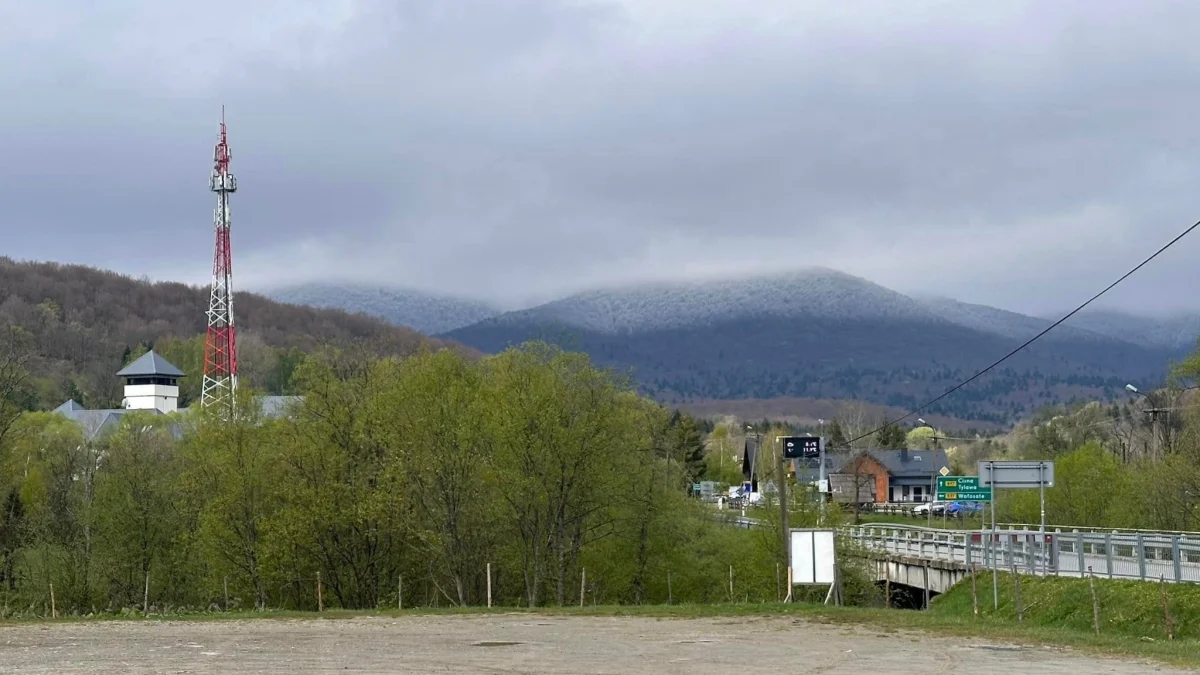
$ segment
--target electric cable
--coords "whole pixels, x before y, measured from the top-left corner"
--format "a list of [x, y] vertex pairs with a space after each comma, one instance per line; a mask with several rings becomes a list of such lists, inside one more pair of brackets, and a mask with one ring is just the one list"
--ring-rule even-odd
[[889, 426], [894, 425], [918, 414], [989, 372], [1036, 341], [1104, 295], [1200, 226], [1200, 221], [1197, 221], [1136, 266], [1122, 275], [1102, 290], [1022, 344], [991, 364], [927, 402], [900, 417], [885, 423], [868, 432], [831, 447], [851, 448], [854, 443], [870, 436]]

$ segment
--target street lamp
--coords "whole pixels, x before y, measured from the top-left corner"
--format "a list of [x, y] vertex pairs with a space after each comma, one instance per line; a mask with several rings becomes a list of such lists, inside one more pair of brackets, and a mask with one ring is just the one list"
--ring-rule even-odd
[[1150, 417], [1151, 424], [1152, 446], [1151, 450], [1152, 454], [1156, 459], [1159, 454], [1159, 413], [1168, 412], [1170, 408], [1160, 408], [1156, 406], [1150, 396], [1141, 392], [1137, 387], [1130, 383], [1126, 383], [1125, 389], [1130, 392], [1143, 398], [1152, 406], [1142, 411]]

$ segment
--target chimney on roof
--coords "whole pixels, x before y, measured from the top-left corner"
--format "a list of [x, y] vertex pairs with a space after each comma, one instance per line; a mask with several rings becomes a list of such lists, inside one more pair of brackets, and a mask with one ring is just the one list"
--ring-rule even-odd
[[900, 449], [900, 460], [902, 464], [908, 463], [909, 459], [909, 451], [906, 446]]

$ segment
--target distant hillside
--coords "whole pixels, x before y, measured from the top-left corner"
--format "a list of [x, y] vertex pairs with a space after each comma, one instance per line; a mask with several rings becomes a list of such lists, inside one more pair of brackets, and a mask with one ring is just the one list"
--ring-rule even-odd
[[920, 303], [904, 295], [857, 277], [824, 268], [813, 268], [773, 277], [679, 283], [650, 284], [581, 293], [533, 308], [504, 314], [483, 323], [493, 325], [517, 325], [529, 323], [557, 323], [601, 333], [624, 333], [699, 327], [741, 318], [774, 319], [807, 316], [838, 320], [877, 319], [936, 321], [937, 317]]
[[[130, 351], [148, 344], [173, 343], [181, 346], [175, 351], [194, 357], [196, 363], [176, 363], [190, 376], [184, 380], [189, 387], [198, 387], [201, 365], [198, 356], [206, 326], [208, 290], [177, 283], [151, 283], [84, 266], [18, 262], [0, 256], [0, 326], [17, 326], [30, 333], [36, 350], [34, 406], [48, 407], [82, 395], [93, 408], [120, 404], [120, 387], [114, 375]], [[320, 345], [365, 342], [382, 353], [409, 354], [422, 346], [464, 348], [362, 315], [279, 303], [251, 293], [237, 293], [235, 306], [243, 375], [254, 385], [282, 386], [278, 379], [272, 380], [269, 365], [261, 362], [274, 357], [272, 350], [311, 351]]]
[[[802, 426], [817, 428], [821, 420], [828, 422], [837, 418], [845, 422], [860, 416], [866, 426], [871, 426], [885, 419], [894, 419], [905, 414], [908, 410], [897, 407], [835, 399], [823, 399], [779, 397], [767, 399], [697, 400], [681, 404], [683, 410], [699, 417], [718, 418], [728, 415], [745, 420], [771, 419]], [[999, 431], [1002, 427], [994, 423], [982, 422], [970, 422], [947, 416], [927, 413], [924, 417], [932, 426], [944, 431], [958, 433], [978, 432], [982, 433]]]
[[267, 291], [263, 294], [279, 301], [316, 307], [340, 309], [350, 312], [359, 312], [384, 319], [396, 325], [408, 327], [426, 334], [442, 333], [472, 324], [499, 314], [500, 310], [481, 302], [415, 291], [354, 284], [310, 283]]
[[1195, 348], [1197, 338], [1200, 334], [1200, 314], [1183, 314], [1167, 317], [1150, 317], [1109, 310], [1084, 311], [1072, 318], [1065, 324], [1144, 346], [1177, 350]]
[[[640, 286], [584, 293], [526, 310], [508, 313], [444, 334], [488, 353], [528, 339], [544, 339], [587, 352], [601, 364], [630, 372], [646, 392], [670, 401], [791, 397], [806, 398], [857, 398], [882, 405], [909, 407], [924, 402], [1001, 356], [1048, 325], [1044, 320], [986, 307], [942, 300], [917, 300], [857, 277], [820, 268], [785, 275], [742, 280]], [[1007, 423], [1048, 403], [1119, 395], [1126, 382], [1159, 382], [1169, 359], [1182, 353], [1179, 349], [1141, 345], [1078, 328], [1055, 332], [989, 375], [939, 404], [930, 411], [971, 421]]]

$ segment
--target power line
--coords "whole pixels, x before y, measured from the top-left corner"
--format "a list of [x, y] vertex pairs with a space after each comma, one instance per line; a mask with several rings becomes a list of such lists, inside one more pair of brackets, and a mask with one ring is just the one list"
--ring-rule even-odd
[[1200, 226], [1200, 221], [1197, 221], [1136, 266], [1070, 312], [996, 361], [932, 399], [902, 416], [884, 424], [871, 431], [849, 440], [838, 446], [849, 448], [855, 442], [872, 435], [888, 426], [896, 424], [925, 410], [998, 366], [1033, 343], [1095, 301], [1146, 265], [1183, 238]]

